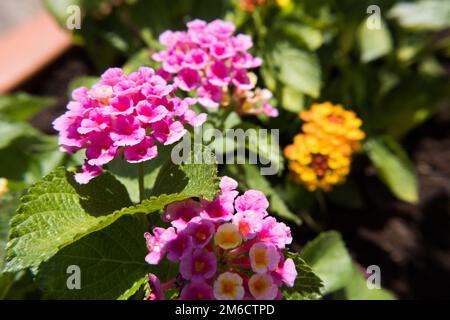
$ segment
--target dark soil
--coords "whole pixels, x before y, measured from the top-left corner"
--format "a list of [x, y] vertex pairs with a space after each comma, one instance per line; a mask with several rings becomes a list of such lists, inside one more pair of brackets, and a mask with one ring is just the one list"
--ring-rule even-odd
[[[401, 299], [432, 298], [450, 298], [450, 148], [450, 114], [448, 109], [442, 111], [408, 135], [403, 141], [414, 163], [419, 175], [420, 187], [420, 201], [418, 205], [407, 204], [394, 198], [386, 188], [376, 177], [370, 165], [366, 168], [365, 173], [357, 178], [366, 202], [365, 208], [357, 210], [334, 206], [329, 207], [330, 227], [341, 231], [348, 247], [356, 261], [362, 266], [379, 265], [382, 273], [382, 285], [392, 291]], [[31, 122], [46, 133], [54, 133], [50, 123], [59, 115], [63, 113], [68, 100], [67, 89], [71, 80], [79, 76], [95, 74], [84, 52], [78, 48], [73, 48], [40, 73], [31, 79], [19, 89], [33, 94], [57, 97], [57, 103], [34, 118]], [[304, 227], [296, 231], [301, 235], [300, 239], [302, 243], [314, 236], [314, 232]]]

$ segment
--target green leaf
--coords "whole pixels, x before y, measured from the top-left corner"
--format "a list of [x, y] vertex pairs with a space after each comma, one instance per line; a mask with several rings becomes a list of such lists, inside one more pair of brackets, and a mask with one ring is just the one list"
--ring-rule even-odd
[[353, 264], [353, 273], [350, 281], [347, 286], [332, 296], [336, 297], [334, 298], [349, 300], [394, 300], [395, 296], [389, 291], [381, 288], [379, 289], [369, 289], [366, 280], [356, 264]]
[[[234, 136], [227, 134], [227, 138], [236, 139], [237, 136], [237, 148], [245, 148], [249, 151], [249, 155], [259, 155], [258, 159], [254, 157], [264, 170], [261, 174], [272, 175], [276, 173], [280, 174], [284, 168], [284, 160], [279, 143], [279, 138], [276, 132], [260, 127], [252, 123], [244, 122], [235, 128], [233, 132]], [[239, 139], [239, 137], [244, 137], [244, 139]]]
[[126, 300], [130, 298], [134, 295], [145, 285], [148, 280], [148, 274], [145, 275], [145, 276], [138, 280], [133, 283], [134, 284], [116, 299], [118, 300]]
[[401, 146], [392, 139], [386, 136], [382, 138], [373, 138], [367, 141], [366, 140], [365, 149], [369, 157], [374, 165], [380, 178], [389, 188], [395, 196], [404, 201], [414, 203], [418, 202], [418, 183], [416, 173], [412, 163]]
[[388, 13], [388, 16], [397, 20], [400, 25], [405, 28], [418, 30], [435, 31], [450, 27], [450, 2], [446, 0], [423, 0], [412, 3], [404, 2], [397, 3]]
[[176, 165], [170, 157], [160, 170], [155, 182], [152, 194], [157, 196], [167, 194], [174, 194], [178, 193], [186, 198], [191, 197], [200, 197], [211, 200], [216, 196], [219, 189], [219, 181], [216, 160], [213, 154], [199, 144], [196, 149], [194, 146], [194, 152], [191, 151], [188, 162]]
[[298, 253], [286, 252], [285, 254], [286, 258], [290, 258], [294, 261], [298, 275], [292, 288], [287, 287], [283, 287], [282, 291], [283, 295], [286, 300], [313, 300], [320, 299], [322, 295], [321, 291], [323, 284], [321, 280], [314, 272], [308, 264], [302, 259]]
[[281, 106], [285, 109], [291, 112], [298, 113], [304, 110], [304, 97], [303, 93], [289, 86], [284, 86], [282, 89], [282, 104]]
[[[22, 198], [18, 213], [12, 221], [10, 239], [7, 247], [8, 259], [5, 269], [9, 271], [15, 271], [30, 267], [36, 270], [40, 263], [50, 258], [59, 250], [86, 235], [99, 230], [109, 225], [122, 216], [140, 213], [148, 214], [160, 210], [170, 203], [193, 197], [201, 197], [212, 198], [217, 192], [218, 187], [217, 168], [216, 164], [188, 164], [176, 166], [170, 163], [162, 169], [156, 181], [154, 191], [155, 195], [134, 206], [130, 206], [131, 202], [124, 186], [110, 174], [106, 173], [96, 178], [86, 185], [78, 185], [73, 178], [73, 174], [59, 168], [30, 188], [27, 195]], [[168, 196], [165, 192], [171, 192]]]
[[19, 203], [20, 195], [22, 195], [18, 192], [12, 192], [10, 191], [0, 197], [0, 270], [1, 270], [4, 262], [5, 252], [5, 246], [7, 242], [9, 230], [9, 223], [14, 214]]
[[[41, 292], [38, 291], [38, 287], [33, 276], [29, 270], [25, 270], [15, 273], [3, 273], [2, 279], [0, 279], [1, 284], [0, 285], [0, 290], [4, 296], [4, 297], [0, 299], [11, 300], [35, 300], [41, 297]], [[4, 284], [6, 288], [1, 289]]]
[[[372, 126], [379, 132], [386, 132], [395, 138], [400, 138], [432, 116], [442, 106], [446, 103], [449, 82], [438, 78], [433, 79], [420, 77], [413, 79], [404, 79], [379, 102], [374, 116], [371, 120]], [[409, 96], [405, 101], [405, 94]], [[380, 80], [386, 82], [383, 78]]]
[[0, 149], [4, 148], [8, 146], [16, 139], [21, 136], [28, 135], [32, 135], [38, 132], [30, 126], [25, 123], [13, 121], [0, 116], [0, 137], [2, 137], [0, 140]]
[[306, 46], [310, 50], [316, 50], [323, 44], [324, 40], [322, 33], [318, 29], [310, 27], [311, 26], [304, 25], [297, 23], [288, 23], [283, 26], [282, 30], [285, 34], [290, 37], [294, 40], [298, 41]]
[[0, 273], [0, 300], [4, 300], [7, 295], [9, 291], [13, 284], [14, 280], [14, 274], [10, 273]]
[[[38, 282], [45, 293], [45, 298], [52, 299], [109, 299], [126, 298], [136, 291], [146, 273], [153, 269], [145, 261], [145, 256], [148, 252], [143, 235], [146, 230], [140, 221], [134, 217], [124, 217], [108, 227], [93, 233], [66, 247], [60, 251], [48, 261], [42, 264], [37, 278]], [[78, 266], [80, 270], [81, 289], [69, 289], [67, 285], [68, 279], [71, 273], [67, 273], [67, 268], [73, 265]]]
[[26, 121], [45, 108], [55, 103], [55, 99], [48, 97], [39, 97], [33, 96], [23, 92], [18, 92], [10, 95], [0, 96], [0, 114], [12, 120], [19, 121]]
[[279, 71], [279, 80], [292, 88], [316, 98], [319, 96], [321, 83], [321, 71], [319, 61], [315, 54], [299, 49], [293, 47], [285, 43], [277, 46], [273, 54], [273, 61], [276, 67]]
[[392, 40], [387, 25], [381, 20], [381, 28], [377, 29], [375, 28], [371, 29], [367, 26], [367, 22], [370, 17], [369, 17], [363, 21], [358, 30], [358, 39], [360, 48], [361, 56], [361, 60], [364, 62], [369, 62], [384, 56], [391, 52], [392, 48]]
[[132, 204], [124, 187], [113, 177], [109, 174], [104, 174], [86, 185], [78, 185], [73, 178], [73, 174], [66, 171], [62, 168], [58, 168], [31, 187], [28, 192], [21, 200], [17, 213], [11, 222], [10, 240], [7, 246], [7, 263], [5, 267], [6, 271], [13, 272], [30, 267], [35, 268], [43, 261], [47, 260], [60, 249], [87, 234], [106, 226], [116, 220], [120, 215], [109, 215], [115, 211]]
[[57, 136], [47, 136], [40, 134], [35, 135], [23, 135], [18, 137], [7, 147], [0, 149], [0, 176], [9, 179], [10, 189], [19, 191], [37, 181], [56, 167], [62, 164], [65, 155], [59, 151], [57, 147]]
[[344, 287], [348, 284], [351, 278], [353, 269], [352, 260], [339, 233], [335, 231], [322, 232], [317, 238], [316, 238], [308, 243], [300, 256], [310, 265], [312, 269], [320, 278], [324, 284], [322, 291], [323, 294], [328, 294]]

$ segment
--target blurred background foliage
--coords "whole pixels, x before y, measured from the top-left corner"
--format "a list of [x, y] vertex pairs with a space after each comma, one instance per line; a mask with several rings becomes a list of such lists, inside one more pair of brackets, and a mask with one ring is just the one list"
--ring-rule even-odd
[[[450, 58], [450, 2], [443, 0], [398, 1], [379, 0], [374, 7], [372, 1], [340, 0], [265, 1], [245, 0], [188, 1], [184, 0], [161, 1], [117, 0], [66, 0], [62, 1], [46, 0], [45, 4], [63, 26], [67, 22], [67, 6], [74, 4], [83, 8], [82, 29], [74, 31], [74, 42], [85, 47], [99, 73], [110, 66], [123, 64], [128, 72], [142, 65], [159, 66], [149, 58], [151, 53], [161, 48], [157, 40], [158, 35], [165, 30], [184, 29], [187, 21], [197, 18], [209, 20], [221, 18], [233, 21], [238, 27], [238, 32], [250, 34], [255, 42], [254, 52], [265, 60], [259, 71], [259, 82], [274, 92], [277, 106], [282, 110], [280, 117], [269, 122], [265, 119], [260, 120], [264, 126], [281, 129], [282, 145], [288, 144], [299, 130], [301, 123], [296, 114], [314, 102], [328, 100], [354, 110], [363, 120], [367, 136], [364, 151], [373, 163], [380, 178], [398, 198], [413, 203], [418, 201], [417, 179], [409, 159], [398, 142], [411, 130], [433, 115], [439, 108], [448, 105]], [[380, 19], [379, 28], [368, 28], [374, 19]], [[78, 85], [90, 79], [82, 79], [74, 83]]]
[[[301, 122], [297, 114], [316, 101], [333, 101], [355, 111], [363, 121], [363, 128], [367, 135], [362, 151], [355, 158], [352, 172], [364, 172], [368, 159], [373, 165], [379, 178], [396, 197], [406, 202], [417, 203], [419, 198], [417, 175], [413, 165], [402, 145], [402, 138], [441, 109], [449, 106], [450, 78], [450, 0], [395, 1], [391, 0], [364, 1], [360, 0], [262, 0], [252, 11], [244, 10], [243, 4], [253, 1], [237, 0], [44, 0], [45, 5], [63, 27], [66, 23], [69, 4], [82, 7], [82, 28], [73, 32], [73, 43], [84, 48], [97, 75], [110, 66], [123, 66], [128, 73], [143, 65], [158, 67], [150, 58], [151, 54], [161, 48], [157, 36], [165, 30], [185, 29], [186, 22], [196, 18], [211, 20], [220, 18], [232, 21], [237, 25], [238, 31], [252, 36], [254, 41], [253, 53], [264, 58], [264, 64], [258, 71], [259, 84], [273, 90], [275, 103], [281, 114], [275, 119], [260, 118], [231, 121], [229, 127], [248, 126], [280, 129], [281, 148], [290, 143], [295, 135], [300, 132]], [[8, 179], [9, 192], [0, 200], [0, 247], [3, 251], [7, 235], [7, 224], [26, 188], [59, 165], [75, 165], [80, 163], [80, 155], [69, 157], [58, 150], [55, 136], [43, 134], [26, 122], [54, 102], [52, 97], [36, 97], [21, 92], [0, 97], [0, 176]], [[260, 176], [257, 167], [249, 165], [231, 165], [221, 168], [223, 172], [239, 179], [242, 187], [261, 189], [271, 198], [271, 211], [296, 224], [306, 223], [313, 228], [322, 228], [321, 221], [316, 221], [306, 212], [317, 205], [323, 209], [327, 200], [351, 208], [363, 207], [363, 199], [353, 173], [346, 184], [325, 195], [312, 194], [289, 180], [282, 158], [278, 156], [280, 175], [268, 177]], [[5, 275], [0, 277], [0, 284], [6, 281], [11, 286], [16, 286], [18, 290], [0, 290], [0, 297], [24, 297], [35, 289], [31, 286], [20, 285], [20, 281], [28, 282], [29, 274]], [[87, 76], [73, 80], [67, 92], [80, 85], [89, 85], [96, 80], [96, 76]], [[371, 29], [366, 26], [376, 17], [381, 18], [380, 29]], [[345, 294], [351, 295], [361, 283], [356, 280]], [[380, 16], [373, 7], [374, 3], [380, 10]]]

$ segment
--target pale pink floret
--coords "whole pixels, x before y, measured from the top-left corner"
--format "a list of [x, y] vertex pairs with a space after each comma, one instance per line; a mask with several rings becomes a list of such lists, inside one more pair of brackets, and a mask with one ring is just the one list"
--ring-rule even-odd
[[88, 134], [92, 132], [103, 132], [107, 130], [110, 125], [110, 118], [106, 113], [105, 115], [105, 110], [93, 109], [88, 111], [88, 118], [83, 118], [77, 130], [79, 134], [84, 135]]
[[263, 224], [262, 222], [265, 215], [264, 213], [251, 210], [244, 211], [238, 212], [232, 217], [232, 223], [237, 226], [244, 240], [248, 240], [254, 238], [261, 229]]
[[235, 191], [238, 185], [237, 181], [227, 176], [223, 176], [220, 181], [220, 185], [219, 185], [222, 192]]
[[187, 110], [182, 117], [182, 120], [194, 127], [197, 127], [201, 125], [205, 122], [207, 118], [207, 114], [206, 113], [202, 113], [197, 115], [194, 111], [190, 110]]
[[152, 265], [158, 264], [164, 256], [167, 251], [167, 244], [171, 241], [176, 238], [175, 229], [171, 227], [167, 229], [157, 227], [153, 229], [153, 235], [147, 232], [144, 235], [149, 252], [145, 258], [146, 262]]
[[260, 242], [254, 244], [250, 249], [249, 253], [250, 261], [251, 266], [253, 271], [257, 273], [264, 273], [276, 270], [280, 260], [280, 255], [277, 248], [271, 243], [266, 243]]
[[199, 249], [195, 249], [191, 255], [188, 255], [181, 260], [180, 265], [180, 273], [183, 277], [185, 279], [195, 282], [207, 280], [213, 277], [216, 272], [217, 268], [217, 261], [214, 252], [210, 252], [205, 250]]
[[293, 287], [298, 274], [293, 260], [289, 258], [284, 261], [280, 262], [280, 263], [274, 272], [272, 273], [274, 277], [275, 278], [279, 281], [280, 281], [284, 283], [289, 287]]
[[189, 283], [189, 284], [185, 286], [181, 292], [180, 296], [180, 300], [214, 300], [213, 290], [211, 286], [205, 282], [201, 282]]
[[269, 206], [269, 203], [265, 195], [261, 191], [255, 190], [248, 190], [241, 196], [237, 197], [235, 203], [236, 211], [243, 212], [249, 210], [262, 213], [267, 216], [267, 210]]
[[243, 280], [241, 276], [233, 272], [224, 272], [218, 276], [214, 283], [214, 295], [217, 300], [239, 300], [244, 298], [245, 292]]
[[280, 249], [284, 249], [286, 245], [290, 244], [292, 242], [292, 238], [290, 228], [283, 223], [277, 222], [275, 218], [269, 216], [264, 219], [262, 229], [258, 232], [258, 236], [261, 241], [268, 242], [273, 244]]
[[277, 296], [278, 292], [278, 288], [273, 279], [269, 274], [263, 273], [255, 274], [251, 276], [248, 282], [249, 290], [253, 297], [257, 300], [274, 300]]

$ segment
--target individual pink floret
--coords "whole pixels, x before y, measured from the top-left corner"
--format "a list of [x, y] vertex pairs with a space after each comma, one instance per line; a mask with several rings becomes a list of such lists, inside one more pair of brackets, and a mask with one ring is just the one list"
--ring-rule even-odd
[[212, 278], [216, 272], [217, 268], [217, 261], [214, 252], [210, 252], [202, 249], [195, 249], [191, 255], [188, 255], [181, 260], [180, 265], [180, 274], [186, 279], [190, 280], [194, 282], [203, 281]]
[[277, 296], [279, 290], [273, 279], [269, 274], [263, 273], [258, 273], [260, 274], [255, 274], [251, 276], [248, 282], [249, 291], [256, 300], [274, 300]]
[[280, 255], [276, 247], [270, 243], [266, 243], [260, 242], [254, 244], [250, 249], [249, 253], [250, 261], [251, 266], [253, 271], [257, 273], [265, 273], [270, 271], [274, 271], [277, 267], [280, 260]]
[[274, 272], [272, 273], [274, 277], [275, 278], [284, 283], [289, 287], [293, 287], [298, 274], [293, 260], [289, 258], [284, 261], [280, 262], [280, 263]]
[[192, 238], [192, 243], [195, 248], [203, 248], [209, 243], [213, 236], [215, 231], [215, 226], [211, 221], [203, 219], [199, 217], [194, 217], [189, 223], [184, 232]]
[[150, 292], [149, 296], [147, 296], [146, 300], [164, 300], [165, 298], [164, 293], [162, 289], [160, 281], [155, 275], [150, 273], [148, 276], [148, 281], [151, 292]]
[[198, 216], [203, 209], [200, 203], [191, 199], [175, 202], [167, 206], [163, 214], [163, 219], [166, 221], [171, 223], [176, 229], [180, 231], [184, 229], [187, 225], [193, 218]]
[[229, 177], [225, 176], [223, 177], [222, 177], [220, 181], [220, 185], [219, 185], [222, 192], [235, 191], [238, 185], [237, 181]]
[[208, 283], [201, 281], [203, 282], [198, 282], [190, 283], [183, 288], [180, 295], [180, 300], [214, 300], [213, 289]]
[[290, 244], [292, 242], [292, 238], [290, 228], [283, 223], [277, 222], [275, 218], [269, 216], [264, 219], [262, 228], [258, 234], [259, 239], [262, 241], [268, 242], [273, 244], [280, 249], [284, 249], [286, 245]]
[[266, 215], [264, 213], [258, 212], [251, 210], [244, 211], [239, 211], [234, 215], [231, 222], [237, 226], [244, 240], [248, 240], [254, 238], [257, 234], [262, 228], [263, 223], [263, 219]]
[[153, 229], [153, 235], [147, 232], [144, 235], [149, 252], [145, 258], [146, 262], [152, 265], [158, 264], [164, 256], [167, 251], [167, 244], [171, 241], [176, 238], [175, 229], [171, 227], [167, 229], [157, 227]]
[[173, 262], [177, 262], [181, 259], [185, 258], [187, 256], [192, 254], [193, 246], [192, 242], [192, 238], [187, 234], [183, 232], [178, 232], [176, 237], [169, 242], [166, 247], [167, 252], [168, 252], [167, 256], [168, 260]]
[[267, 210], [269, 206], [269, 203], [265, 195], [261, 191], [255, 190], [247, 190], [243, 195], [236, 198], [235, 205], [237, 212], [243, 212], [249, 210], [262, 213], [267, 216]]

